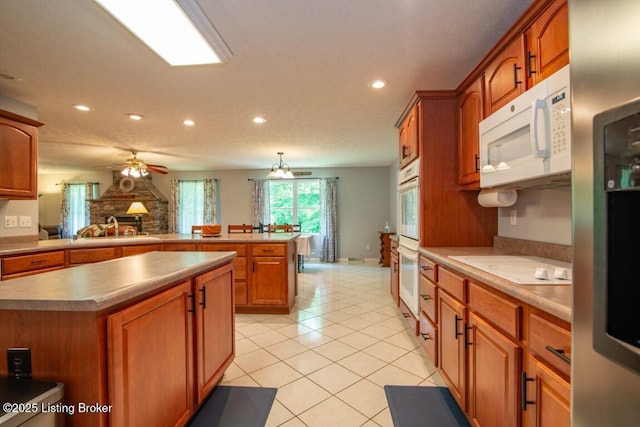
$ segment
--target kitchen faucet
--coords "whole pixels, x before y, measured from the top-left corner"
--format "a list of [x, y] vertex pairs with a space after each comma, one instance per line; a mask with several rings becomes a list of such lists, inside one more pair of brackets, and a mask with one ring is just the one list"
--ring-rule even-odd
[[113, 222], [115, 225], [115, 232], [114, 236], [117, 237], [119, 236], [119, 227], [118, 222], [115, 216], [110, 216], [107, 220], [107, 224], [111, 223], [113, 220]]

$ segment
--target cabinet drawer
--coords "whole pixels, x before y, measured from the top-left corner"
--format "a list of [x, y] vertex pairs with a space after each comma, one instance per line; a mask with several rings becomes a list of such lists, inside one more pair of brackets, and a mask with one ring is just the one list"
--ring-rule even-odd
[[543, 318], [532, 312], [529, 317], [530, 346], [530, 350], [539, 357], [566, 375], [570, 377], [571, 341], [571, 335], [570, 331], [553, 322]]
[[122, 246], [122, 256], [124, 257], [139, 254], [145, 253], [153, 251], [161, 251], [161, 244], [152, 244], [150, 245], [140, 245], [126, 246]]
[[227, 244], [207, 243], [203, 243], [199, 245], [201, 251], [235, 251], [239, 257], [246, 256], [247, 251], [246, 250], [247, 244]]
[[437, 316], [436, 302], [437, 300], [437, 286], [428, 279], [421, 275], [419, 278], [419, 288], [420, 304], [420, 308], [435, 324], [438, 321]]
[[35, 254], [12, 256], [2, 258], [2, 267], [1, 271], [3, 276], [13, 274], [29, 271], [44, 269], [64, 265], [64, 251], [54, 251], [52, 252], [48, 252]]
[[419, 258], [419, 270], [421, 274], [429, 279], [433, 282], [437, 282], [437, 268], [436, 264], [421, 255]]
[[431, 360], [435, 366], [438, 366], [437, 355], [437, 328], [422, 312], [420, 315], [419, 329], [420, 327], [420, 341], [428, 356]]
[[197, 251], [197, 244], [195, 243], [163, 243], [163, 251]]
[[234, 269], [235, 280], [246, 280], [247, 276], [247, 270], [246, 257], [235, 257], [233, 261]]
[[108, 248], [101, 248], [83, 249], [69, 250], [69, 265], [80, 264], [98, 262], [112, 259], [116, 258], [116, 247], [110, 247]]
[[517, 340], [521, 339], [522, 306], [512, 302], [482, 287], [475, 283], [469, 282], [469, 305], [472, 310], [504, 331]]
[[285, 256], [285, 245], [275, 245], [261, 244], [259, 245], [252, 245], [252, 256]]
[[438, 286], [460, 301], [465, 303], [465, 279], [453, 273], [442, 267], [439, 267], [437, 273], [438, 278], [437, 282]]

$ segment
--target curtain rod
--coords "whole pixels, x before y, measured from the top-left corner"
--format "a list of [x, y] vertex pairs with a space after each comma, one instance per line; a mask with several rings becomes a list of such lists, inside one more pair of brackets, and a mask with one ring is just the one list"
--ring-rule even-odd
[[[263, 180], [270, 181], [281, 181], [302, 180], [315, 180], [331, 178], [339, 179], [339, 177], [305, 177], [307, 178], [302, 178], [282, 179], [265, 179]], [[248, 178], [248, 181], [254, 181], [259, 180], [261, 179]]]
[[76, 182], [78, 183], [70, 182], [61, 182], [59, 183], [55, 183], [56, 186], [60, 185], [69, 184], [81, 184], [85, 185], [86, 184], [101, 184], [98, 182]]

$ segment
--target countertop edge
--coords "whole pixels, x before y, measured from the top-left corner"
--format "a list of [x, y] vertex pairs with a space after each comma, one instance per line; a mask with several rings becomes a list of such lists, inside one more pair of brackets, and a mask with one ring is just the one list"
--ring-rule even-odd
[[[541, 286], [519, 285], [470, 266], [449, 257], [452, 256], [477, 255], [508, 255], [514, 253], [490, 247], [466, 248], [430, 248], [420, 247], [418, 252], [422, 255], [445, 267], [454, 269], [470, 279], [475, 280], [515, 298], [569, 323], [572, 321], [572, 286], [559, 286], [547, 285]], [[551, 291], [560, 295], [550, 295]]]

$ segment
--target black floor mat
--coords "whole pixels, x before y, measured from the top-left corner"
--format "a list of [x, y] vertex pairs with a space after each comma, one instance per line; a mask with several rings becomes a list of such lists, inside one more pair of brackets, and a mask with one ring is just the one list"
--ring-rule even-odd
[[392, 419], [395, 427], [470, 427], [469, 423], [448, 389], [444, 387], [414, 386], [401, 386], [385, 385], [384, 387]]
[[188, 426], [195, 427], [264, 427], [277, 392], [277, 388], [246, 387], [236, 386], [218, 386], [213, 391], [190, 422]]

